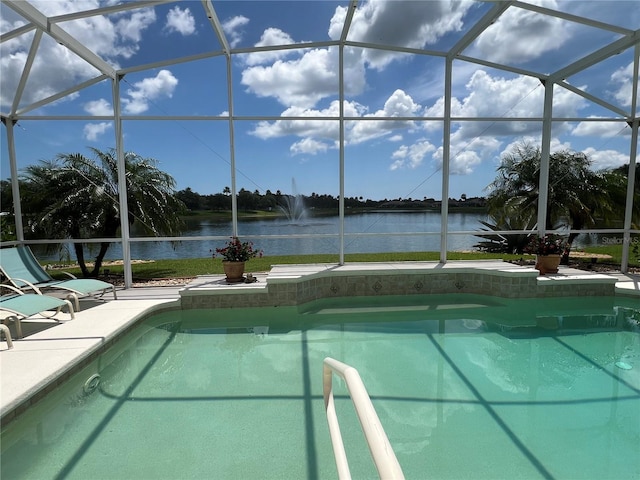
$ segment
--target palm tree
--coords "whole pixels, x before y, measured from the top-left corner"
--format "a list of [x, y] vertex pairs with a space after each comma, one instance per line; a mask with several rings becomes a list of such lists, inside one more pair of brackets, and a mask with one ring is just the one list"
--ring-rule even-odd
[[[625, 205], [626, 201], [626, 194], [627, 184], [626, 180], [629, 169], [629, 164], [626, 164], [609, 172], [608, 179], [617, 187], [616, 194], [620, 205]], [[636, 229], [640, 228], [640, 162], [637, 162], [635, 169], [634, 189], [633, 198], [632, 221], [632, 228]], [[623, 211], [621, 211], [621, 215], [623, 215]]]
[[[590, 169], [592, 162], [585, 153], [563, 150], [551, 154], [549, 166], [549, 182], [545, 229], [551, 230], [562, 226], [577, 230], [595, 225], [600, 221], [612, 221], [620, 210], [612, 191], [613, 184], [620, 181], [620, 176], [614, 177], [605, 172], [596, 172]], [[499, 223], [508, 224], [517, 228], [513, 221], [508, 221], [516, 211], [519, 218], [526, 219], [535, 218], [537, 214], [541, 157], [540, 149], [528, 143], [523, 143], [516, 146], [501, 159], [497, 178], [489, 187], [492, 191], [488, 197], [489, 214]], [[568, 238], [569, 244], [580, 234], [572, 232]], [[522, 229], [529, 227], [521, 224]]]
[[[109, 238], [117, 236], [120, 225], [120, 218], [116, 151], [112, 149], [105, 152], [92, 148], [95, 159], [90, 159], [80, 154], [59, 154], [54, 161], [46, 161], [27, 167], [22, 177], [23, 209], [28, 219], [28, 233], [35, 235], [45, 235], [51, 238]], [[175, 181], [170, 175], [158, 169], [156, 160], [142, 157], [129, 151], [125, 156], [126, 183], [129, 225], [138, 224], [144, 233], [159, 236], [163, 235], [174, 236], [180, 234], [182, 226], [181, 214], [185, 213], [185, 205], [175, 195]], [[73, 243], [79, 265], [84, 276], [97, 276], [111, 242], [101, 242], [92, 271], [86, 267], [83, 243]]]

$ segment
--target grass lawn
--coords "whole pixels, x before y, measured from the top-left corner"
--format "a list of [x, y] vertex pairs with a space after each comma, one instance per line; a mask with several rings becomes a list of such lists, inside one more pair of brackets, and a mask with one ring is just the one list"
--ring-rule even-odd
[[[210, 274], [223, 274], [222, 261], [219, 257], [215, 259], [207, 258], [172, 259], [158, 260], [148, 263], [140, 263], [132, 265], [134, 280], [144, 280], [164, 278], [182, 278]], [[269, 271], [272, 265], [285, 264], [328, 263], [338, 263], [339, 259], [338, 254], [319, 254], [312, 255], [267, 256], [250, 260], [246, 265], [246, 272], [258, 272]], [[439, 261], [439, 252], [389, 252], [370, 254], [345, 254], [345, 262], [382, 262], [405, 261]], [[532, 255], [491, 254], [480, 252], [448, 252], [448, 260], [477, 260], [500, 259], [505, 261], [522, 259], [527, 260], [534, 260]], [[586, 252], [610, 255], [612, 260], [605, 262], [620, 266], [622, 248], [619, 244], [610, 246], [592, 247], [581, 250]], [[123, 275], [123, 267], [119, 265], [104, 266], [109, 270], [110, 275]], [[71, 267], [63, 269], [80, 277], [79, 268]], [[635, 267], [640, 267], [639, 260], [632, 255], [630, 266]], [[589, 263], [590, 259], [586, 258], [583, 263]], [[57, 272], [51, 272], [56, 276]]]

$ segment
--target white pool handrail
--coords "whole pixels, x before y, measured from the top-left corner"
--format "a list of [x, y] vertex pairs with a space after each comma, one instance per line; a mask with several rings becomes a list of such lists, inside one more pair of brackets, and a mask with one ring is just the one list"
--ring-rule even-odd
[[377, 470], [381, 479], [404, 479], [403, 472], [375, 410], [365, 387], [357, 370], [350, 366], [327, 356], [323, 363], [323, 392], [328, 424], [339, 478], [342, 480], [351, 479], [350, 472], [335, 408], [332, 385], [333, 372], [344, 379], [352, 400]]

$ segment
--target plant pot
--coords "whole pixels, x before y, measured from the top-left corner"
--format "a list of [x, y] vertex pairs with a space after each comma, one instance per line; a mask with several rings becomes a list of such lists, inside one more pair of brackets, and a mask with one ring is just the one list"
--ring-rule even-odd
[[223, 261], [222, 263], [224, 272], [226, 276], [226, 281], [229, 283], [238, 283], [245, 281], [243, 276], [245, 269], [245, 261]]
[[540, 271], [540, 275], [544, 275], [548, 273], [558, 273], [558, 267], [560, 263], [561, 259], [561, 255], [557, 254], [558, 255], [537, 255], [535, 268]]

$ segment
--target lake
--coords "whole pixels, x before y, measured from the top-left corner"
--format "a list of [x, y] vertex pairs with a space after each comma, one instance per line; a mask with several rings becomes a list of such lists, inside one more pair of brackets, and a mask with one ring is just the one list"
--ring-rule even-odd
[[[440, 250], [440, 227], [441, 215], [436, 212], [393, 212], [384, 211], [345, 215], [345, 253], [419, 252]], [[238, 233], [242, 240], [250, 240], [267, 255], [330, 254], [339, 255], [339, 216], [326, 216], [322, 217], [310, 217], [294, 223], [283, 217], [264, 219], [238, 220]], [[147, 260], [209, 257], [216, 247], [222, 247], [232, 233], [231, 221], [189, 220], [183, 237], [221, 237], [214, 239], [183, 241], [173, 244], [167, 241], [133, 241], [131, 247], [131, 258]], [[478, 230], [485, 227], [479, 222], [489, 220], [486, 214], [449, 212], [449, 232], [466, 232]], [[466, 233], [448, 236], [448, 251], [459, 251], [472, 250], [481, 239], [473, 234]], [[33, 249], [39, 259], [53, 261], [75, 259], [71, 245], [67, 244], [63, 254], [46, 254], [41, 246], [33, 245]], [[107, 260], [122, 259], [122, 251], [119, 243], [112, 243], [106, 256]], [[573, 242], [577, 247], [593, 243], [594, 239], [584, 233]], [[97, 253], [84, 253], [89, 260]], [[131, 235], [137, 235], [134, 228]]]
[[[345, 216], [345, 253], [365, 253], [419, 251], [440, 251], [441, 214], [434, 212], [371, 212]], [[298, 222], [292, 222], [283, 217], [268, 219], [238, 221], [238, 233], [242, 240], [250, 240], [267, 255], [312, 254], [339, 254], [339, 216], [322, 217], [310, 217]], [[139, 259], [202, 258], [210, 255], [210, 250], [223, 246], [225, 240], [182, 241], [174, 247], [168, 242], [133, 242], [132, 247], [132, 258]], [[231, 221], [190, 221], [183, 237], [196, 237], [209, 236], [230, 237], [232, 232]], [[449, 231], [469, 231], [481, 228], [480, 220], [487, 220], [486, 214], [468, 213], [449, 213]], [[448, 242], [448, 250], [470, 250], [479, 241], [478, 237], [466, 234], [450, 236]], [[113, 244], [108, 254], [108, 258], [121, 258], [120, 245]]]

